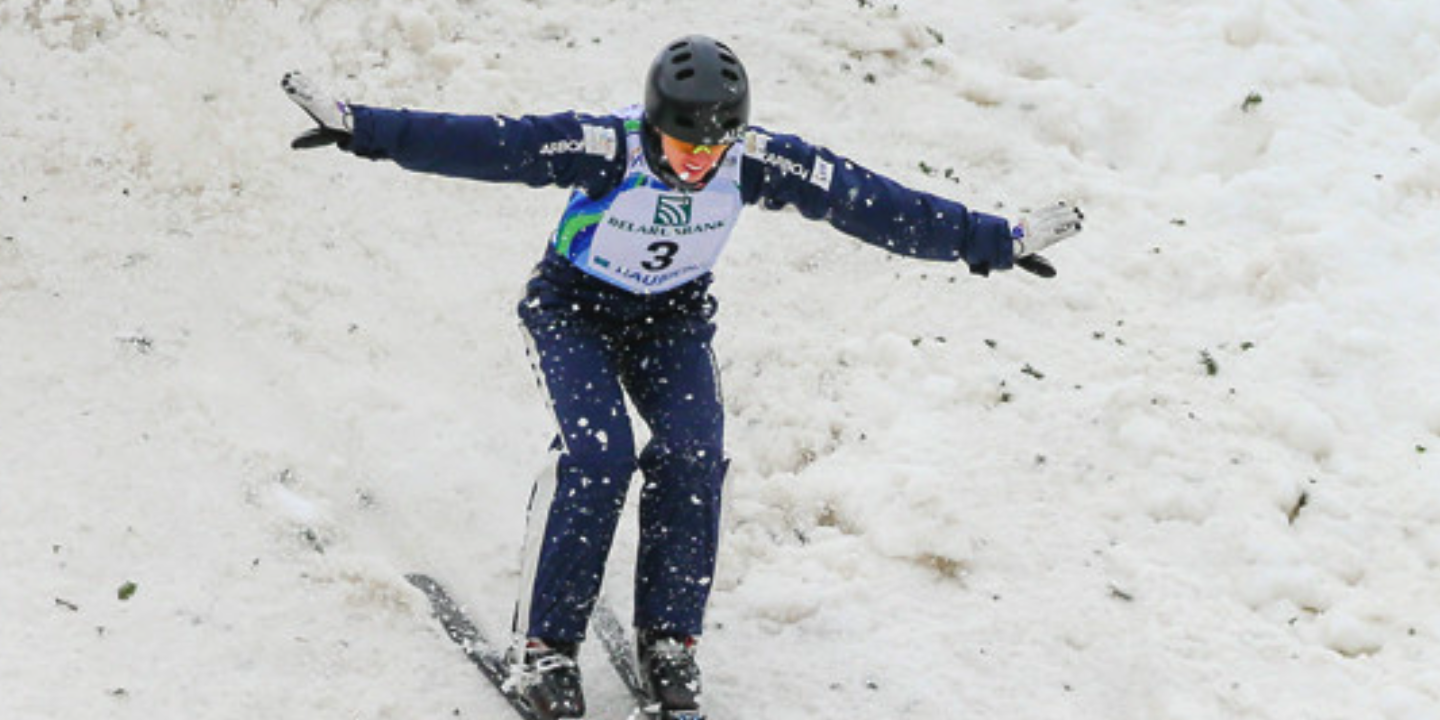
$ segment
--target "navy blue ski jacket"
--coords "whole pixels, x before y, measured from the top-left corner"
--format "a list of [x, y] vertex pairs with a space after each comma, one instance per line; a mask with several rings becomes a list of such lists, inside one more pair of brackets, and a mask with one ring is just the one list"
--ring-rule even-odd
[[[741, 191], [744, 203], [774, 209], [794, 206], [805, 218], [828, 221], [832, 226], [863, 241], [901, 255], [937, 261], [964, 261], [976, 275], [1012, 268], [1014, 258], [1009, 223], [1003, 218], [969, 210], [958, 202], [911, 189], [796, 136], [774, 133], [752, 125], [742, 150]], [[361, 157], [390, 160], [409, 170], [478, 180], [583, 189], [592, 198], [603, 197], [623, 179], [627, 165], [623, 151], [600, 155], [587, 147], [585, 126], [610, 128], [616, 137], [625, 137], [622, 118], [567, 113], [519, 117], [447, 114], [352, 105], [354, 135], [345, 149]], [[818, 159], [829, 164], [833, 177], [823, 185], [809, 181]]]

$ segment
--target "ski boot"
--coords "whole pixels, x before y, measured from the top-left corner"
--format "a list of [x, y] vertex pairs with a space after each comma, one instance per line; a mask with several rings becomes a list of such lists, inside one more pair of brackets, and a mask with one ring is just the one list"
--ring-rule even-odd
[[510, 674], [506, 689], [520, 695], [544, 720], [562, 720], [583, 718], [586, 710], [580, 669], [577, 660], [579, 646], [575, 644], [551, 643], [535, 639], [530, 639], [512, 648], [509, 654]]
[[696, 641], [694, 637], [639, 630], [636, 635], [638, 670], [652, 704], [644, 709], [653, 717], [663, 720], [705, 720], [700, 708], [701, 676], [695, 657]]

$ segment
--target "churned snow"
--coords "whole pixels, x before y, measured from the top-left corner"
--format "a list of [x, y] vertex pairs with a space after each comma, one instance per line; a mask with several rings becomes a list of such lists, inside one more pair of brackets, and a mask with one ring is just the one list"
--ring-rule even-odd
[[[911, 185], [1006, 215], [1062, 197], [1084, 205], [1087, 231], [1049, 253], [1061, 272], [1053, 281], [892, 258], [795, 214], [749, 210], [719, 269], [720, 339], [732, 454], [724, 544], [702, 656], [716, 719], [825, 717], [1157, 720], [1434, 719], [1440, 716], [1440, 446], [1440, 4], [1367, 0], [1091, 0], [830, 0], [789, 3], [616, 2], [0, 0], [0, 718], [496, 718], [509, 711], [442, 635], [402, 573], [424, 570], [444, 580], [492, 633], [507, 628], [530, 480], [544, 467], [551, 424], [525, 359], [513, 308], [566, 193], [425, 177], [325, 150], [288, 149], [308, 121], [277, 88], [291, 68], [356, 102], [483, 113], [606, 111], [637, 101], [651, 54], [673, 37], [701, 31], [728, 39], [750, 68], [758, 124], [802, 135]], [[624, 716], [624, 693], [592, 650], [585, 655], [595, 718]], [[632, 528], [618, 541], [608, 591], [624, 607]]]

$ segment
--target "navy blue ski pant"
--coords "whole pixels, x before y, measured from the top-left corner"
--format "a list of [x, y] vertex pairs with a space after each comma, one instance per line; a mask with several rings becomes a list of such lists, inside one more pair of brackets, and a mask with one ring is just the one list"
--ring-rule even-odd
[[[714, 301], [708, 294], [708, 277], [661, 295], [639, 296], [608, 286], [550, 254], [530, 282], [519, 314], [532, 342], [531, 355], [559, 425], [555, 468], [540, 475], [532, 494], [521, 591], [515, 618], [516, 634], [558, 642], [581, 642], [602, 581], [614, 534], [635, 470], [643, 475], [639, 512], [640, 531], [635, 583], [634, 623], [639, 628], [699, 636], [712, 581], [718, 542], [722, 484], [725, 473], [722, 400], [712, 348]], [[626, 401], [627, 396], [652, 433], [639, 453]]]

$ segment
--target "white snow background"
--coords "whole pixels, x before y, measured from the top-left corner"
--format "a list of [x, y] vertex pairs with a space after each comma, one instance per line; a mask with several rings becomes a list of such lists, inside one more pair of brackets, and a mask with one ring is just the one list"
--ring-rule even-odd
[[[802, 135], [911, 185], [1006, 215], [1064, 196], [1084, 205], [1086, 232], [1050, 253], [1061, 275], [1047, 282], [1018, 271], [976, 279], [959, 267], [896, 259], [795, 214], [749, 209], [718, 270], [722, 357], [732, 453], [721, 564], [702, 653], [714, 718], [1433, 720], [1440, 717], [1440, 80], [1440, 5], [1426, 0], [904, 0], [669, 2], [0, 0], [0, 719], [503, 718], [510, 712], [442, 634], [402, 574], [426, 570], [446, 582], [492, 634], [508, 628], [526, 498], [552, 429], [526, 360], [513, 306], [567, 193], [431, 178], [327, 150], [292, 152], [287, 143], [309, 123], [277, 87], [285, 70], [302, 69], [339, 96], [371, 104], [482, 113], [604, 112], [639, 100], [650, 57], [670, 38], [701, 31], [730, 41], [750, 69], [757, 124]], [[628, 703], [597, 652], [586, 650], [592, 717], [624, 717]], [[634, 538], [631, 515], [614, 554], [608, 592], [625, 608]]]

